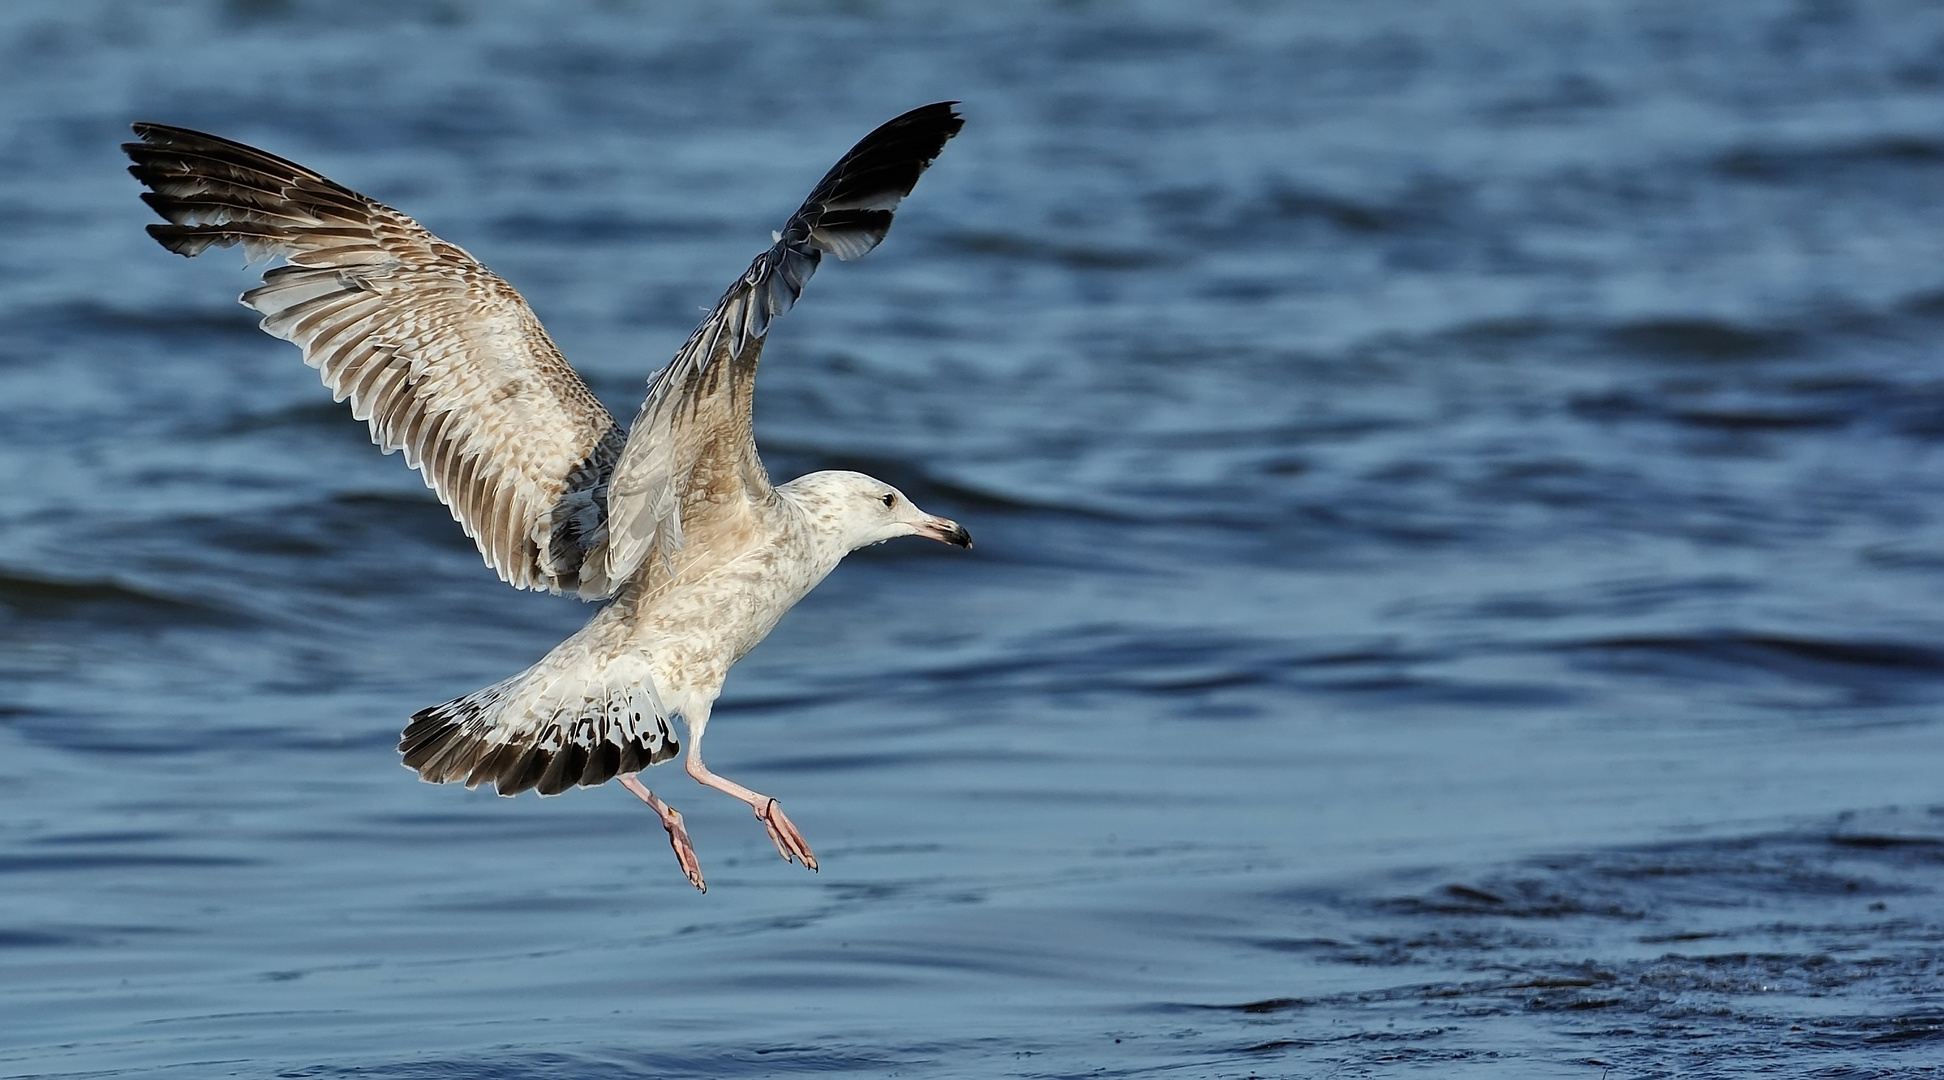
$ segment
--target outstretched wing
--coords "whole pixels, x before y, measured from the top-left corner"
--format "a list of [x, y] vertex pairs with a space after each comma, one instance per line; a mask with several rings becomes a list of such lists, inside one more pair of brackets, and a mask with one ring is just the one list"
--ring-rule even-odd
[[410, 218], [287, 160], [226, 139], [166, 125], [137, 123], [138, 142], [125, 144], [133, 175], [151, 189], [142, 198], [169, 222], [147, 227], [159, 243], [184, 257], [239, 243], [251, 258], [281, 256], [287, 264], [273, 269], [241, 301], [262, 313], [264, 331], [297, 344], [339, 401], [346, 399], [386, 453], [401, 450], [476, 542], [485, 560], [505, 581], [520, 588], [585, 592], [586, 553], [602, 546], [606, 523], [605, 482], [625, 442], [614, 420], [565, 361], [521, 295], [462, 250], [439, 239]]
[[772, 491], [754, 446], [750, 397], [759, 356], [771, 320], [789, 310], [826, 253], [847, 261], [868, 253], [887, 235], [896, 207], [963, 122], [948, 101], [908, 111], [865, 136], [827, 173], [768, 248], [727, 291], [669, 365], [651, 379], [647, 395], [609, 484], [606, 547], [589, 555], [583, 574], [589, 592], [609, 593], [621, 586], [646, 560], [667, 558], [683, 545], [685, 534], [732, 528]]

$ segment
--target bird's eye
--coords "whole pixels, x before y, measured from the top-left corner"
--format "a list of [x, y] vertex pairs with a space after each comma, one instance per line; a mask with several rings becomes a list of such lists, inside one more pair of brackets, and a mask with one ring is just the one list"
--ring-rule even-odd
[[892, 507], [896, 504], [897, 496], [891, 493], [888, 493], [882, 496], [881, 501], [887, 508]]

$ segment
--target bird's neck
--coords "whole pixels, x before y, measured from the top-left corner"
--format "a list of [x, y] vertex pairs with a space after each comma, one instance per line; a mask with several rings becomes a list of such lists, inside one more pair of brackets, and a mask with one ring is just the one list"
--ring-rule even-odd
[[791, 527], [808, 555], [818, 581], [827, 575], [854, 549], [837, 501], [813, 484], [793, 482], [775, 488], [781, 506], [791, 521]]

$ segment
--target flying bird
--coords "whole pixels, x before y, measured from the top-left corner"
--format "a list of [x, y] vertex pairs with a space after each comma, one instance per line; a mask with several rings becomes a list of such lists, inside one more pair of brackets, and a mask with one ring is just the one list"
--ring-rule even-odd
[[728, 670], [853, 549], [912, 534], [969, 549], [969, 533], [956, 522], [923, 512], [895, 487], [854, 471], [819, 471], [773, 486], [757, 455], [751, 415], [753, 380], [771, 321], [791, 308], [826, 253], [846, 261], [866, 255], [885, 237], [897, 206], [963, 123], [950, 101], [916, 108], [874, 129], [835, 164], [649, 385], [634, 425], [624, 432], [565, 360], [521, 295], [470, 255], [402, 214], [300, 165], [219, 136], [150, 122], [132, 125], [139, 141], [123, 144], [146, 202], [168, 222], [146, 227], [164, 248], [187, 257], [239, 244], [250, 259], [281, 259], [240, 301], [262, 314], [261, 329], [294, 345], [386, 454], [401, 450], [507, 584], [605, 602], [583, 628], [522, 673], [414, 715], [398, 743], [404, 764], [430, 783], [492, 784], [502, 796], [619, 782], [657, 813], [689, 883], [707, 889], [682, 816], [642, 783], [640, 772], [683, 753], [672, 719], [686, 727], [686, 774], [749, 805], [784, 859], [817, 869], [815, 855], [775, 799], [711, 772], [701, 757], [702, 738]]

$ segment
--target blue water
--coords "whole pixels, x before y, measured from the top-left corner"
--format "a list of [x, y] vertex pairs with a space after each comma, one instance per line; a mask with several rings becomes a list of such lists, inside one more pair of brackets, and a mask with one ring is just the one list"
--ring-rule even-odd
[[[1921, 2], [1113, 4], [68, 2], [0, 10], [0, 1077], [1444, 1076], [1925, 1076], [1944, 1064], [1944, 34], [1944, 9]], [[739, 803], [653, 773], [693, 832], [711, 891], [687, 887], [652, 816], [616, 786], [540, 801], [419, 784], [392, 749], [408, 714], [519, 670], [580, 624], [586, 607], [498, 584], [440, 505], [232, 301], [253, 279], [229, 252], [186, 262], [156, 247], [116, 146], [136, 118], [193, 126], [264, 146], [404, 209], [514, 282], [617, 415], [838, 153], [883, 118], [952, 97], [968, 120], [869, 260], [825, 267], [767, 350], [757, 425], [773, 473], [864, 467], [972, 529], [973, 553], [912, 541], [859, 552], [734, 671], [710, 732], [712, 766], [783, 801], [821, 858], [819, 875], [783, 863]]]

